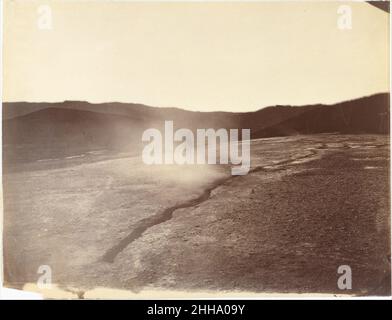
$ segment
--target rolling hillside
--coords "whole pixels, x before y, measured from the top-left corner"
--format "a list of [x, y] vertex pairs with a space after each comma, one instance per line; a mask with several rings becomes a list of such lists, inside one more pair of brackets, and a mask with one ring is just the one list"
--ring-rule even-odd
[[214, 112], [193, 112], [175, 108], [156, 108], [138, 104], [106, 103], [98, 104], [76, 101], [67, 101], [60, 103], [30, 103], [24, 102], [3, 104], [3, 145], [5, 146], [4, 157], [9, 160], [29, 161], [43, 158], [70, 155], [80, 152], [98, 149], [112, 149], [136, 152], [141, 145], [141, 135], [144, 130], [151, 127], [163, 129], [164, 120], [173, 120], [176, 128], [189, 128], [193, 130], [200, 128], [250, 128], [252, 138], [260, 138], [301, 134], [329, 133], [334, 132], [346, 134], [368, 133], [373, 134], [389, 134], [389, 94], [379, 94], [332, 105], [311, 105], [299, 107], [287, 106], [277, 106], [264, 108], [254, 112], [242, 113]]

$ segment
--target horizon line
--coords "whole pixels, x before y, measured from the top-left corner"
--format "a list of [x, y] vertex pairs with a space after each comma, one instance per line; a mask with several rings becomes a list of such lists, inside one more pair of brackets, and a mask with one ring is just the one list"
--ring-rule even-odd
[[1, 105], [4, 103], [19, 103], [42, 104], [52, 104], [73, 103], [77, 102], [81, 103], [85, 103], [93, 105], [112, 104], [121, 104], [128, 105], [126, 104], [138, 105], [150, 108], [159, 109], [176, 109], [184, 111], [192, 112], [209, 113], [219, 113], [217, 112], [226, 113], [232, 113], [230, 114], [239, 113], [250, 113], [259, 111], [266, 108], [273, 107], [300, 107], [320, 105], [325, 106], [332, 106], [336, 104], [348, 102], [364, 98], [385, 94], [390, 95], [390, 91], [384, 91], [357, 97], [349, 99], [342, 100], [332, 103], [312, 103], [299, 105], [281, 104], [268, 105], [254, 110], [248, 111], [232, 111], [216, 110], [206, 111], [192, 110], [184, 108], [179, 107], [167, 106], [154, 106], [146, 104], [139, 102], [125, 102], [115, 101], [97, 102], [93, 102], [86, 100], [74, 100], [52, 101], [1, 101]]

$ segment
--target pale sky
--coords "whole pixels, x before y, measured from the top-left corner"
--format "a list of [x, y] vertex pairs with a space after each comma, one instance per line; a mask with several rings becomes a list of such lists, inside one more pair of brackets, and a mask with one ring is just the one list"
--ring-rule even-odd
[[[83, 100], [93, 102], [107, 102], [112, 101], [142, 103], [153, 106], [172, 107], [204, 111], [222, 110], [229, 111], [248, 111], [271, 105], [282, 104], [301, 105], [315, 103], [331, 103], [381, 92], [389, 91], [389, 14], [365, 3], [341, 2], [312, 2], [182, 3], [83, 1], [37, 1], [4, 0], [3, 101], [44, 101]], [[352, 30], [341, 30], [337, 27], [338, 7], [347, 3], [352, 9]], [[42, 4], [50, 4], [53, 28], [41, 30], [37, 25], [42, 13], [38, 8]]]

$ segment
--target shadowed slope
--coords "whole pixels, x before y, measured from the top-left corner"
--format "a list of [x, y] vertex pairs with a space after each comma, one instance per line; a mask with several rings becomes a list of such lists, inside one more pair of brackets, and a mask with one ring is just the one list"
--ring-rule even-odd
[[382, 134], [389, 133], [389, 94], [384, 93], [331, 105], [312, 105], [300, 107], [284, 106], [267, 107], [254, 112], [240, 113], [218, 112], [195, 112], [174, 108], [156, 108], [138, 104], [107, 103], [101, 104], [91, 104], [87, 102], [69, 101], [58, 103], [3, 103], [3, 143], [5, 147], [5, 162], [17, 160], [25, 161], [73, 154], [96, 149], [111, 149], [138, 152], [141, 145], [141, 135], [146, 128], [156, 128], [163, 131], [164, 120], [173, 120], [175, 129], [188, 128], [194, 131], [199, 128], [239, 128], [250, 128], [252, 138], [335, 132], [351, 134], [361, 133]]

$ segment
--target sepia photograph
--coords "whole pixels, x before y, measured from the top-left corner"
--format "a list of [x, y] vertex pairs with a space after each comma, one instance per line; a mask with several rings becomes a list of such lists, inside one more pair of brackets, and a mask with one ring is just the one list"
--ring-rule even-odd
[[[390, 116], [390, 7], [387, 1], [118, 1], [4, 0], [2, 6], [2, 273], [3, 293], [17, 292], [38, 299], [248, 299], [312, 297], [321, 298], [391, 297]], [[244, 306], [234, 303], [213, 311], [217, 314], [242, 314]], [[170, 314], [176, 317], [188, 310], [162, 309], [153, 304], [146, 314]]]

